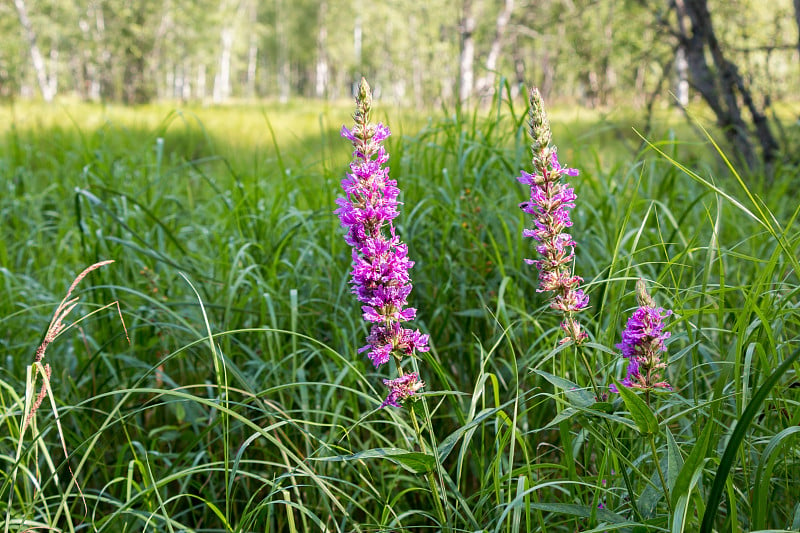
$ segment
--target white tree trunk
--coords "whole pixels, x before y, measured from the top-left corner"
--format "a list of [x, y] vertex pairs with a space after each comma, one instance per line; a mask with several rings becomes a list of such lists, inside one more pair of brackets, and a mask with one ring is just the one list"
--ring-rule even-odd
[[101, 100], [104, 79], [103, 78], [103, 71], [109, 71], [106, 67], [110, 64], [111, 58], [111, 54], [106, 37], [106, 30], [104, 14], [100, 2], [92, 2], [91, 7], [95, 20], [95, 30], [93, 38], [99, 50], [99, 61], [95, 64], [97, 65], [96, 72], [92, 80], [90, 90], [90, 98], [97, 101]]
[[224, 27], [221, 32], [221, 47], [218, 73], [215, 77], [213, 93], [213, 103], [219, 103], [224, 102], [230, 97], [231, 89], [230, 82], [231, 60], [234, 32], [232, 27]]
[[277, 76], [279, 100], [282, 104], [288, 102], [290, 95], [290, 65], [288, 56], [286, 35], [284, 23], [283, 0], [275, 0], [275, 10], [276, 14], [275, 21], [275, 28], [278, 51], [277, 56]]
[[469, 100], [473, 90], [474, 81], [474, 70], [473, 70], [475, 50], [474, 38], [473, 34], [476, 26], [476, 22], [472, 12], [472, 0], [463, 0], [463, 11], [460, 28], [461, 44], [459, 63], [459, 100], [462, 104], [466, 104]]
[[506, 29], [510, 20], [514, 5], [514, 0], [505, 0], [503, 7], [497, 17], [495, 34], [486, 62], [486, 74], [478, 79], [476, 83], [476, 91], [481, 97], [486, 96], [492, 96], [494, 92], [494, 83], [498, 60], [500, 56], [501, 51]]
[[49, 69], [50, 74], [48, 78], [48, 84], [51, 92], [49, 101], [53, 99], [57, 93], [58, 87], [58, 61], [59, 53], [56, 47], [50, 49], [49, 65]]
[[52, 82], [54, 81], [48, 78], [44, 59], [37, 44], [37, 38], [27, 13], [27, 9], [24, 0], [13, 0], [28, 43], [33, 67], [43, 98], [46, 102], [51, 102], [56, 95], [56, 89]]
[[249, 21], [251, 27], [248, 54], [247, 79], [247, 93], [250, 98], [256, 97], [256, 78], [257, 70], [258, 48], [257, 13], [257, 0], [250, 1], [249, 11]]
[[[689, 63], [685, 46], [679, 45], [676, 51], [675, 60], [675, 66], [677, 77], [675, 89], [675, 94], [678, 104], [682, 107], [688, 106], [689, 100]], [[676, 0], [675, 4], [676, 8], [678, 24], [681, 34], [686, 35], [685, 7], [682, 0]]]
[[688, 78], [689, 66], [685, 48], [683, 46], [679, 46], [676, 51], [675, 63], [677, 78], [675, 92], [676, 98], [680, 106], [683, 107], [687, 106], [689, 102], [689, 83]]
[[196, 96], [201, 102], [205, 100], [207, 95], [206, 90], [206, 66], [203, 62], [198, 65], [197, 75]]
[[316, 98], [324, 98], [326, 94], [327, 88], [329, 81], [329, 71], [327, 53], [327, 26], [326, 22], [327, 14], [327, 1], [323, 0], [320, 3], [318, 21], [317, 50], [316, 75], [315, 92]]

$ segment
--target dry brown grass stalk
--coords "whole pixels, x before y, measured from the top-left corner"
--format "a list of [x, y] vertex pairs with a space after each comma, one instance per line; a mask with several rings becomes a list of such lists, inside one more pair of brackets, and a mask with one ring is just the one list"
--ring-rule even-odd
[[[88, 511], [85, 499], [68, 461], [69, 457], [55, 401], [52, 394], [51, 381], [52, 370], [50, 365], [42, 362], [46, 354], [47, 348], [63, 331], [77, 322], [69, 326], [65, 325], [64, 321], [72, 310], [78, 305], [79, 298], [72, 295], [77, 286], [90, 272], [113, 262], [113, 259], [96, 263], [83, 270], [73, 281], [56, 310], [41, 343], [36, 349], [26, 393], [26, 416], [20, 432], [17, 452], [18, 458], [22, 451], [22, 444], [26, 430], [33, 423], [36, 413], [46, 398], [49, 398], [64, 455], [67, 460], [67, 467], [84, 504], [84, 508]], [[126, 337], [130, 342], [118, 302], [115, 301], [100, 308], [92, 313], [100, 311], [111, 306], [116, 305]], [[30, 401], [33, 392], [36, 388], [37, 378], [41, 374], [43, 383], [34, 401]], [[9, 511], [12, 504], [9, 498]], [[8, 526], [8, 513], [6, 523]], [[12, 476], [16, 475], [16, 470]]]
[[[106, 260], [94, 264], [86, 268], [75, 278], [55, 312], [42, 342], [35, 352], [33, 382], [35, 384], [39, 370], [43, 373], [43, 383], [39, 393], [30, 411], [27, 415], [22, 430], [23, 434], [46, 396], [51, 374], [50, 364], [40, 365], [46, 353], [47, 348], [65, 328], [64, 321], [68, 314], [78, 305], [79, 297], [71, 297], [73, 292], [79, 283], [91, 272], [101, 267], [114, 262], [113, 260]], [[117, 304], [119, 310], [118, 302], [113, 302], [109, 305]], [[122, 321], [121, 311], [119, 317]], [[122, 323], [125, 329], [124, 320]], [[127, 339], [127, 329], [125, 333]]]

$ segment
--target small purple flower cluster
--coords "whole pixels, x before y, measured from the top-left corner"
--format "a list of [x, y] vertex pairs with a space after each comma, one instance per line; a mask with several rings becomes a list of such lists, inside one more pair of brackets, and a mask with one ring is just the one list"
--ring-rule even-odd
[[[670, 332], [664, 331], [663, 320], [672, 314], [672, 311], [657, 307], [654, 301], [647, 293], [643, 280], [638, 280], [637, 285], [637, 297], [639, 305], [628, 321], [622, 335], [622, 342], [616, 345], [628, 361], [626, 376], [620, 383], [627, 387], [648, 390], [655, 388], [672, 390], [671, 384], [662, 380], [660, 371], [667, 366], [661, 359], [660, 354], [666, 351], [665, 341], [671, 336]], [[615, 386], [611, 384], [610, 389], [614, 392], [618, 392]]]
[[418, 390], [424, 386], [423, 382], [419, 380], [419, 375], [415, 372], [411, 372], [400, 377], [394, 380], [383, 380], [384, 384], [388, 387], [390, 392], [387, 397], [381, 405], [381, 408], [388, 406], [400, 407], [400, 403], [404, 400], [414, 395]]
[[574, 315], [588, 307], [588, 298], [580, 287], [582, 278], [572, 273], [575, 242], [565, 230], [572, 225], [569, 210], [575, 207], [576, 196], [573, 189], [561, 180], [562, 176], [576, 177], [578, 173], [577, 169], [563, 168], [558, 161], [555, 148], [550, 146], [551, 133], [541, 97], [537, 89], [532, 89], [530, 93], [530, 133], [532, 144], [534, 175], [523, 171], [518, 179], [523, 184], [530, 186], [530, 201], [520, 204], [520, 209], [534, 217], [534, 228], [524, 230], [523, 236], [534, 238], [539, 244], [535, 247], [542, 259], [535, 260], [525, 259], [527, 263], [536, 266], [539, 272], [539, 287], [536, 292], [553, 292], [550, 307], [561, 312], [565, 318], [561, 325], [566, 335], [562, 343], [572, 340], [579, 344], [588, 337]]
[[354, 149], [350, 170], [341, 185], [346, 195], [337, 199], [338, 208], [335, 212], [347, 230], [345, 241], [353, 248], [352, 291], [362, 303], [363, 319], [373, 324], [366, 343], [358, 352], [366, 352], [376, 368], [388, 362], [393, 354], [397, 360], [400, 379], [384, 381], [390, 392], [382, 407], [388, 405], [399, 406], [399, 402], [411, 396], [424, 385], [416, 373], [403, 374], [399, 361], [405, 356], [428, 351], [428, 335], [402, 327], [401, 323], [415, 319], [416, 309], [408, 307], [407, 299], [412, 289], [409, 270], [414, 264], [407, 256], [408, 248], [396, 235], [392, 221], [398, 214], [398, 190], [396, 181], [388, 178], [389, 168], [384, 166], [389, 157], [382, 143], [391, 134], [387, 126], [370, 123], [371, 93], [368, 84], [362, 79], [356, 101], [355, 124], [352, 130], [342, 127], [341, 135], [353, 143]]

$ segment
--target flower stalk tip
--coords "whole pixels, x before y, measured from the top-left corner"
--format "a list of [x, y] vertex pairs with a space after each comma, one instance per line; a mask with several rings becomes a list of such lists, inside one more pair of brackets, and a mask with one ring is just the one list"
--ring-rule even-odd
[[529, 129], [532, 142], [531, 148], [534, 154], [534, 159], [540, 161], [548, 161], [551, 157], [550, 153], [551, 149], [550, 144], [552, 135], [549, 120], [545, 111], [544, 103], [538, 88], [533, 87], [529, 92], [530, 109], [529, 110]]

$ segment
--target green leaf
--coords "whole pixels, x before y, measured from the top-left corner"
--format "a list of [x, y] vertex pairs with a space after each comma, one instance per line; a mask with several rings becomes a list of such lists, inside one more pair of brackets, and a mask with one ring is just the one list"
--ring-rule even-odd
[[693, 513], [702, 514], [703, 510], [703, 501], [697, 496], [694, 507], [690, 507], [690, 502], [691, 492], [698, 483], [703, 474], [702, 465], [706, 462], [702, 460], [701, 465], [690, 477], [686, 483], [686, 489], [677, 498], [673, 497], [674, 505], [673, 504], [672, 526], [671, 533], [685, 533], [687, 526], [687, 519], [690, 509]]
[[[667, 488], [671, 491], [674, 486], [680, 470], [683, 465], [683, 460], [674, 438], [668, 427], [665, 428], [667, 439], [667, 450], [666, 457], [660, 458], [656, 458], [659, 462], [663, 471]], [[638, 503], [643, 515], [647, 517], [652, 517], [657, 508], [658, 503], [664, 498], [667, 493], [662, 486], [660, 475], [655, 471], [640, 497]]]
[[580, 387], [575, 383], [566, 379], [556, 376], [540, 370], [534, 370], [534, 372], [544, 378], [556, 388], [564, 391], [567, 398], [571, 404], [577, 407], [585, 408], [593, 405], [596, 401], [594, 395], [589, 391]]
[[590, 409], [600, 411], [609, 414], [614, 414], [614, 408], [612, 402], [597, 402], [589, 406]]
[[701, 434], [694, 444], [691, 451], [676, 478], [671, 496], [673, 508], [677, 508], [679, 498], [685, 497], [685, 502], [688, 502], [688, 494], [692, 483], [692, 479], [702, 468], [705, 462], [707, 449], [716, 423], [711, 419], [705, 426]]
[[549, 429], [557, 425], [563, 421], [568, 420], [574, 416], [580, 413], [580, 411], [571, 407], [569, 407], [564, 409], [555, 416], [548, 424], [544, 426], [541, 430], [542, 431]]
[[622, 424], [635, 430], [639, 429], [634, 422], [626, 418], [613, 414], [607, 414], [601, 403], [597, 409], [594, 408], [596, 404], [594, 404], [588, 408], [580, 408], [568, 407], [559, 412], [547, 425], [535, 431], [541, 431], [549, 429], [563, 421], [580, 414], [586, 415], [590, 418], [604, 418], [615, 423]]
[[540, 503], [532, 502], [528, 505], [531, 509], [535, 509], [572, 516], [587, 518], [591, 518], [593, 512], [597, 519], [614, 524], [625, 523], [627, 520], [622, 516], [607, 509], [593, 509], [591, 506], [579, 504], [551, 503]]
[[461, 437], [470, 429], [482, 423], [491, 417], [502, 408], [493, 408], [491, 409], [485, 409], [479, 412], [472, 420], [456, 430], [445, 438], [439, 445], [437, 451], [440, 462], [443, 462], [451, 452]]
[[620, 384], [617, 380], [612, 377], [612, 380], [617, 388], [622, 399], [626, 406], [640, 433], [644, 435], [655, 435], [658, 431], [659, 426], [656, 418], [649, 406], [634, 392], [628, 388]]
[[[718, 408], [719, 400], [713, 400], [704, 405], [710, 409], [704, 417], [708, 421], [691, 447], [691, 451], [677, 475], [671, 494], [672, 505], [674, 509], [678, 508], [679, 499], [683, 498], [683, 506], [688, 505], [689, 494], [697, 482], [693, 478], [701, 473], [704, 465], [708, 448], [718, 426], [714, 421]], [[722, 387], [714, 392], [714, 398], [719, 398], [722, 393]], [[727, 381], [728, 372], [724, 371], [722, 379]], [[677, 519], [673, 524], [673, 531], [679, 531], [676, 527]], [[702, 513], [702, 509], [697, 509], [697, 513]]]
[[349, 455], [344, 455], [315, 459], [315, 460], [327, 462], [342, 462], [355, 461], [369, 459], [385, 459], [401, 467], [414, 474], [425, 474], [431, 472], [435, 469], [436, 462], [434, 456], [421, 452], [413, 452], [398, 448], [375, 448]]
[[[656, 469], [652, 474], [649, 481], [641, 493], [637, 502], [640, 512], [644, 518], [649, 518], [653, 517], [658, 504], [664, 497], [663, 489], [661, 488], [660, 477]], [[660, 464], [663, 469], [666, 465], [666, 460], [659, 460]]]
[[667, 466], [665, 474], [667, 487], [671, 492], [675, 486], [677, 478], [684, 464], [683, 459], [674, 437], [668, 427], [666, 427], [667, 445]]

